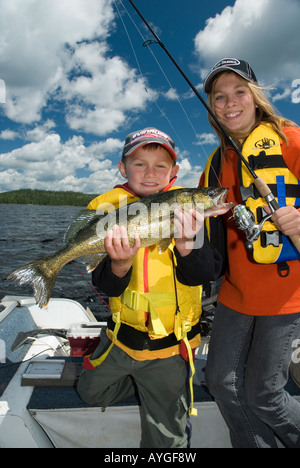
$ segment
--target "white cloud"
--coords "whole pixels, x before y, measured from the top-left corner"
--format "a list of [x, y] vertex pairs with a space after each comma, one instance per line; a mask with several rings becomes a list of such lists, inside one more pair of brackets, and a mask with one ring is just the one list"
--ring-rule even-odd
[[272, 97], [272, 101], [274, 102], [278, 101], [283, 100], [291, 96], [291, 92], [292, 93], [290, 88], [285, 88], [282, 93], [278, 93], [276, 94]]
[[[0, 183], [1, 191], [12, 190], [23, 188], [32, 188], [48, 190], [60, 190], [64, 191], [71, 190], [80, 191], [86, 193], [102, 193], [118, 184], [125, 182], [119, 172], [116, 162], [120, 157], [124, 143], [118, 139], [109, 138], [103, 141], [86, 146], [82, 136], [74, 136], [64, 143], [58, 134], [53, 131], [47, 134], [44, 127], [40, 126], [27, 134], [32, 137], [32, 141], [25, 145], [8, 153], [0, 154]], [[193, 167], [187, 157], [183, 157], [178, 163], [180, 168], [177, 184], [189, 187], [197, 187], [202, 170], [199, 166]], [[53, 129], [51, 122], [46, 122], [45, 126]]]
[[178, 162], [179, 167], [178, 178], [176, 182], [176, 185], [182, 186], [190, 188], [198, 186], [201, 174], [203, 170], [200, 166], [192, 166], [190, 162], [187, 158], [186, 158]]
[[199, 145], [217, 145], [218, 143], [218, 139], [215, 133], [204, 133], [202, 134], [197, 135], [197, 142], [194, 144]]
[[220, 14], [207, 20], [205, 28], [196, 35], [195, 42], [195, 47], [201, 61], [204, 65], [201, 70], [201, 77], [204, 78], [209, 69], [223, 57], [234, 57], [244, 59], [250, 62], [257, 75], [258, 80], [270, 85], [277, 82], [278, 78], [284, 81], [291, 81], [300, 76], [300, 36], [297, 32], [299, 28], [300, 16], [300, 2], [296, 0], [236, 0], [234, 7], [227, 6]]
[[154, 95], [149, 88], [147, 94], [144, 79], [137, 76], [136, 71], [129, 68], [128, 64], [118, 56], [111, 56], [107, 41], [114, 28], [114, 13], [111, 0], [0, 0], [1, 15], [0, 20], [0, 48], [1, 76], [6, 84], [7, 97], [4, 111], [7, 117], [14, 121], [26, 124], [39, 122], [50, 98], [55, 98], [63, 104], [67, 122], [71, 129], [95, 134], [101, 136], [116, 130], [125, 123], [128, 112], [134, 112], [144, 108], [148, 100], [153, 99]]
[[51, 131], [54, 127], [55, 129], [56, 125], [54, 121], [49, 119], [47, 121], [40, 125], [35, 126], [34, 128], [25, 132], [25, 139], [31, 141], [40, 141], [46, 137], [50, 130]]
[[0, 139], [7, 140], [13, 140], [17, 138], [18, 138], [19, 134], [17, 132], [7, 129], [5, 130], [3, 130], [0, 134]]
[[[108, 138], [123, 126], [128, 127], [139, 111], [146, 109], [147, 102], [156, 98], [156, 94], [127, 62], [110, 49], [109, 39], [115, 30], [113, 0], [0, 0], [0, 52], [1, 74], [6, 86], [6, 102], [0, 111], [9, 119], [20, 124], [17, 133], [8, 127], [0, 133], [0, 139], [7, 140], [22, 138], [22, 145], [9, 152], [0, 154], [0, 191], [22, 188], [35, 188], [61, 190], [75, 190], [98, 193], [121, 182], [116, 163], [120, 156], [123, 144], [118, 138]], [[96, 135], [102, 140], [87, 143], [80, 132]], [[60, 134], [62, 119], [68, 136], [68, 129], [77, 132], [71, 137]]]
[[5, 111], [10, 119], [25, 123], [29, 123], [40, 119], [42, 107], [46, 105], [47, 97], [56, 79], [61, 73], [61, 53], [66, 43], [74, 45], [85, 38], [92, 38], [96, 36], [105, 38], [109, 30], [109, 25], [113, 19], [113, 12], [111, 6], [111, 0], [88, 0], [88, 8], [86, 0], [0, 0], [1, 15], [0, 20], [0, 56], [2, 77], [6, 82], [7, 100]]
[[102, 160], [111, 154], [117, 154], [117, 159], [121, 159], [121, 152], [123, 148], [124, 143], [118, 139], [108, 138], [108, 139], [97, 143], [91, 144], [86, 150], [88, 154], [91, 159], [95, 159]]
[[176, 90], [177, 89], [172, 88], [171, 87], [165, 95], [166, 99], [171, 100], [171, 101], [178, 100], [179, 98], [179, 96]]
[[[152, 100], [155, 95], [150, 89], [146, 91], [144, 79], [136, 77], [136, 71], [131, 69], [120, 57], [106, 57], [107, 47], [105, 43], [93, 42], [95, 43], [83, 43], [77, 46], [74, 51], [69, 51], [65, 66], [66, 72], [60, 81], [61, 93], [61, 98], [67, 102], [67, 122], [72, 129], [91, 133], [102, 136], [118, 128], [125, 123], [127, 117], [126, 113], [142, 110], [148, 100]], [[70, 80], [69, 74], [74, 75]]]
[[[24, 188], [37, 188], [51, 190], [75, 190], [90, 193], [100, 193], [107, 190], [107, 188], [121, 182], [121, 178], [118, 174], [118, 167], [111, 162], [120, 158], [121, 150], [124, 144], [119, 140], [110, 138], [108, 140], [86, 146], [82, 136], [74, 136], [64, 143], [57, 133], [43, 134], [42, 128], [36, 128], [36, 132], [31, 132], [35, 140], [23, 146], [8, 153], [0, 154], [0, 166], [2, 170], [0, 174], [0, 186], [2, 191]], [[38, 134], [42, 139], [37, 139]]]
[[181, 173], [189, 171], [192, 168], [190, 163], [188, 159], [186, 158], [184, 159], [183, 159], [179, 162], [178, 163], [180, 170]]

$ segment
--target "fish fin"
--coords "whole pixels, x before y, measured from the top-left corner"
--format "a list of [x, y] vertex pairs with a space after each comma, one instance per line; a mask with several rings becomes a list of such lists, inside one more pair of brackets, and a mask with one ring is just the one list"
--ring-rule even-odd
[[96, 210], [85, 209], [80, 211], [78, 215], [73, 220], [66, 231], [64, 239], [66, 243], [67, 243], [74, 238], [79, 231], [84, 228], [88, 225], [94, 220], [96, 219], [100, 219], [100, 215], [99, 214]]
[[157, 244], [157, 247], [160, 254], [161, 254], [166, 251], [170, 244], [171, 244], [172, 240], [172, 238], [163, 238], [165, 239], [161, 239]]
[[7, 279], [10, 280], [17, 281], [20, 285], [27, 284], [31, 284], [33, 288], [36, 301], [40, 308], [46, 307], [50, 299], [52, 292], [53, 287], [58, 273], [52, 270], [47, 267], [47, 260], [41, 259], [30, 263], [18, 269], [9, 275]]
[[95, 255], [85, 256], [80, 259], [83, 261], [83, 262], [88, 264], [86, 268], [87, 272], [90, 273], [96, 269], [96, 268], [101, 262], [107, 254], [105, 251], [104, 253], [94, 254]]

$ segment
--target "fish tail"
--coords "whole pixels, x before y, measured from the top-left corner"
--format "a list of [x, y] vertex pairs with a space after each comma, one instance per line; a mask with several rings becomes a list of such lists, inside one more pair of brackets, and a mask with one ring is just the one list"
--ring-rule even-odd
[[58, 271], [54, 271], [52, 267], [51, 270], [48, 265], [47, 260], [41, 259], [30, 263], [18, 269], [9, 275], [7, 279], [10, 280], [17, 281], [20, 285], [27, 284], [31, 284], [33, 288], [36, 301], [40, 308], [45, 307], [48, 303], [50, 299], [55, 281], [58, 273]]

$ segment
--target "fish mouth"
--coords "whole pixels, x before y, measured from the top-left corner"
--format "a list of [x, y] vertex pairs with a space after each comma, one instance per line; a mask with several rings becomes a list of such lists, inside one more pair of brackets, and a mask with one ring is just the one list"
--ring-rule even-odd
[[227, 195], [229, 191], [229, 189], [225, 188], [227, 189], [222, 189], [218, 194], [214, 196], [213, 201], [213, 206], [209, 209], [204, 212], [204, 216], [205, 218], [210, 217], [214, 217], [225, 214], [226, 213], [231, 209], [233, 208], [234, 204], [227, 201]]
[[226, 204], [226, 200], [229, 190], [228, 188], [224, 188], [222, 192], [213, 199], [213, 206], [215, 207]]

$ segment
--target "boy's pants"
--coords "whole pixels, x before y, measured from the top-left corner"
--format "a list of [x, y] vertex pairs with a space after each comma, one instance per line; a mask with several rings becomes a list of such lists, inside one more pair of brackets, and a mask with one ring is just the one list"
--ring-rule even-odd
[[[103, 407], [107, 407], [115, 403], [138, 393], [141, 404], [141, 421], [142, 433], [141, 448], [186, 448], [188, 444], [188, 438], [186, 430], [188, 421], [189, 395], [188, 384], [189, 366], [180, 355], [169, 358], [144, 361], [137, 361], [131, 358], [115, 344], [103, 364], [91, 370], [86, 369], [82, 372], [78, 384], [78, 391], [82, 399], [89, 404]], [[101, 341], [91, 359], [96, 359], [103, 354], [111, 343], [103, 330], [101, 337]], [[101, 439], [98, 444], [101, 446]]]

